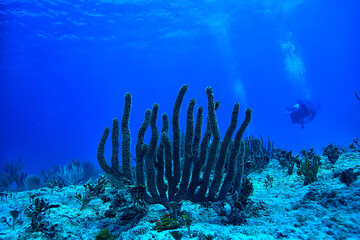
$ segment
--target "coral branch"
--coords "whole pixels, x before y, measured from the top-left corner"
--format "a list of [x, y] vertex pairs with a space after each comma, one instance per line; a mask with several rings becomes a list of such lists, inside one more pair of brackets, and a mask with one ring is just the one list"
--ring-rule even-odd
[[[230, 125], [221, 143], [220, 133], [216, 115], [216, 111], [220, 104], [214, 98], [212, 87], [205, 88], [208, 100], [208, 113], [205, 133], [201, 140], [201, 134], [204, 108], [200, 106], [197, 111], [195, 124], [194, 115], [196, 100], [192, 99], [189, 104], [187, 110], [186, 132], [184, 140], [181, 140], [180, 127], [180, 112], [182, 103], [188, 88], [187, 85], [183, 85], [178, 92], [173, 111], [172, 124], [173, 138], [171, 142], [169, 135], [169, 119], [166, 113], [162, 115], [163, 126], [160, 134], [156, 124], [159, 108], [159, 104], [154, 104], [152, 110], [147, 110], [142, 124], [137, 134], [136, 151], [136, 185], [145, 189], [140, 197], [149, 204], [162, 204], [168, 209], [173, 201], [178, 201], [187, 199], [196, 202], [203, 202], [224, 199], [232, 186], [233, 192], [240, 187], [244, 170], [245, 147], [241, 140], [244, 133], [251, 120], [252, 110], [248, 108], [245, 112], [245, 118], [232, 141], [232, 137], [238, 122], [239, 104], [235, 103], [231, 117]], [[109, 166], [104, 157], [105, 145], [110, 130], [107, 126], [99, 143], [97, 156], [100, 167], [113, 180], [118, 183], [133, 183], [130, 165], [130, 136], [129, 123], [131, 104], [131, 94], [126, 92], [124, 112], [121, 123], [122, 140], [122, 173], [119, 169], [119, 123], [117, 119], [113, 119], [112, 138], [113, 149], [111, 160], [111, 166]], [[144, 143], [144, 136], [150, 124], [151, 130], [151, 137], [149, 145]], [[185, 148], [184, 159], [180, 167], [180, 149], [182, 143]], [[214, 169], [215, 171], [214, 179], [211, 178]], [[225, 170], [225, 162], [229, 164]], [[210, 144], [211, 137], [213, 138]]]

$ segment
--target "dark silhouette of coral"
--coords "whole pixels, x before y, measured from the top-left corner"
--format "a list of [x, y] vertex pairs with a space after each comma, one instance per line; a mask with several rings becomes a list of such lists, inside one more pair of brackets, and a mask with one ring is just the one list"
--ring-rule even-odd
[[305, 177], [304, 181], [304, 185], [307, 185], [312, 183], [316, 181], [317, 179], [317, 175], [321, 161], [320, 163], [320, 158], [315, 152], [313, 148], [309, 149], [311, 150], [301, 150], [300, 152], [303, 157], [303, 159], [300, 163], [300, 169], [302, 173]]
[[360, 174], [360, 172], [358, 171], [353, 171], [355, 170], [351, 168], [342, 171], [339, 178], [341, 182], [347, 184], [345, 185], [349, 186], [354, 182], [358, 179], [357, 178]]
[[[112, 130], [112, 154], [110, 167], [106, 161], [104, 155], [106, 140], [111, 130], [106, 126], [98, 147], [97, 156], [100, 167], [118, 186], [135, 183], [139, 187], [144, 186], [141, 197], [147, 204], [161, 204], [169, 209], [170, 202], [187, 199], [196, 202], [203, 202], [224, 199], [231, 187], [234, 193], [240, 190], [241, 183], [236, 185], [236, 181], [243, 182], [244, 148], [241, 138], [251, 120], [252, 110], [248, 108], [245, 112], [245, 118], [237, 132], [233, 141], [233, 145], [230, 155], [228, 149], [238, 122], [239, 104], [235, 103], [231, 118], [231, 122], [225, 134], [224, 139], [220, 143], [220, 131], [217, 123], [216, 110], [220, 104], [214, 100], [212, 87], [205, 88], [208, 100], [208, 113], [205, 133], [201, 140], [201, 133], [204, 107], [200, 106], [197, 111], [195, 124], [194, 115], [196, 100], [192, 99], [188, 106], [186, 114], [186, 126], [184, 150], [184, 161], [180, 159], [181, 140], [180, 125], [180, 110], [188, 85], [183, 85], [179, 91], [174, 106], [172, 120], [172, 131], [173, 137], [171, 142], [169, 135], [169, 119], [167, 114], [162, 115], [163, 125], [160, 134], [156, 124], [158, 115], [159, 105], [154, 103], [152, 110], [146, 110], [144, 120], [137, 134], [136, 151], [136, 176], [134, 181], [131, 174], [130, 161], [130, 137], [128, 125], [131, 107], [131, 93], [126, 93], [123, 117], [121, 122], [122, 140], [122, 170], [119, 166], [119, 121], [114, 118]], [[149, 144], [144, 144], [144, 135], [150, 124], [151, 138]], [[225, 171], [225, 164], [226, 160], [228, 165], [227, 171]]]
[[323, 155], [328, 157], [329, 161], [334, 164], [337, 161], [341, 154], [342, 154], [346, 151], [343, 148], [333, 144], [334, 143], [330, 143], [328, 146], [323, 148]]
[[[14, 160], [3, 162], [5, 163], [0, 163], [0, 191], [9, 190], [13, 190], [20, 191], [25, 189], [25, 188], [24, 184], [27, 173], [26, 173], [22, 171], [23, 165], [22, 161], [20, 156], [18, 161], [12, 161]], [[11, 188], [14, 183], [16, 184], [16, 188], [12, 189]]]
[[300, 165], [300, 159], [299, 155], [293, 156], [292, 155], [292, 150], [288, 151], [285, 149], [276, 148], [274, 151], [274, 158], [279, 161], [279, 162], [282, 167], [287, 169], [287, 173], [290, 175], [292, 175], [294, 170], [294, 166], [297, 164]]
[[260, 171], [266, 168], [267, 164], [268, 165], [273, 154], [273, 148], [274, 142], [272, 142], [269, 136], [268, 139], [267, 144], [260, 135], [260, 139], [249, 136], [244, 140], [245, 150], [245, 170], [244, 174], [247, 176], [251, 173], [256, 171]]
[[348, 147], [349, 148], [353, 150], [355, 152], [360, 152], [360, 142], [359, 138], [355, 138], [354, 140], [353, 138], [353, 143], [350, 143]]

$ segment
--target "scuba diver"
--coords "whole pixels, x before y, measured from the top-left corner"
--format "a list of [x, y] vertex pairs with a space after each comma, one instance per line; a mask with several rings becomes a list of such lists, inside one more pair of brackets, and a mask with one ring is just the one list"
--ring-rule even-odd
[[309, 123], [315, 118], [316, 114], [316, 113], [319, 109], [320, 108], [318, 104], [315, 104], [309, 100], [297, 100], [297, 104], [291, 107], [286, 108], [290, 114], [290, 116], [292, 123], [298, 123], [300, 124], [302, 128], [304, 128], [304, 124]]

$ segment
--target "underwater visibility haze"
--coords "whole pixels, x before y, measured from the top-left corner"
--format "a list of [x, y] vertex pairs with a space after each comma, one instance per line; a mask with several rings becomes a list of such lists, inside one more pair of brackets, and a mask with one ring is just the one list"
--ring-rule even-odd
[[[221, 130], [223, 135], [230, 120], [230, 112], [234, 102], [239, 102], [242, 112], [247, 106], [253, 109], [253, 120], [246, 134], [273, 138], [275, 145], [296, 150], [312, 147], [318, 149], [332, 142], [345, 145], [360, 134], [359, 119], [359, 104], [353, 92], [360, 91], [360, 51], [359, 14], [360, 4], [356, 1], [254, 1], [62, 1], [7, 1], [1, 1], [1, 64], [0, 68], [1, 88], [0, 158], [4, 160], [22, 158], [25, 163], [24, 167], [30, 171], [38, 171], [46, 166], [67, 162], [73, 159], [95, 160], [97, 146], [103, 127], [111, 124], [111, 119], [121, 116], [125, 92], [131, 92], [133, 99], [130, 126], [134, 137], [142, 122], [144, 111], [156, 102], [160, 104], [160, 113], [165, 112], [171, 115], [176, 93], [182, 84], [187, 83], [190, 89], [189, 97], [198, 99], [198, 105], [206, 103], [205, 87], [210, 86], [214, 88], [215, 98], [222, 103], [218, 112]], [[303, 128], [291, 122], [287, 108], [296, 104], [297, 99], [309, 99], [320, 104], [321, 108], [315, 119]]]
[[[158, 129], [162, 127], [161, 114], [167, 113], [171, 122], [175, 100], [182, 85], [187, 84], [188, 90], [184, 98], [180, 116], [181, 132], [186, 130], [186, 109], [190, 99], [196, 98], [195, 114], [200, 105], [204, 107], [203, 135], [205, 131], [208, 102], [206, 87], [212, 86], [215, 101], [221, 102], [216, 114], [222, 141], [230, 122], [234, 103], [239, 102], [239, 127], [243, 120], [246, 108], [252, 108], [252, 119], [242, 138], [272, 139], [274, 147], [293, 151], [293, 155], [312, 156], [323, 153], [323, 148], [332, 143], [345, 148], [360, 136], [360, 99], [354, 94], [360, 90], [360, 2], [356, 0], [341, 1], [337, 0], [182, 0], [175, 1], [147, 0], [0, 0], [0, 160], [3, 165], [12, 160], [14, 165], [20, 156], [24, 173], [39, 175], [41, 172], [78, 161], [86, 161], [100, 169], [97, 159], [98, 145], [106, 125], [112, 128], [112, 120], [123, 116], [126, 92], [131, 92], [132, 102], [129, 124], [131, 136], [131, 165], [135, 166], [137, 134], [144, 120], [145, 111], [152, 108], [154, 103], [159, 103]], [[110, 163], [112, 143], [109, 139], [105, 145], [105, 157]], [[145, 133], [145, 143], [151, 140], [151, 129]], [[172, 127], [168, 135], [173, 138]], [[316, 179], [308, 179], [306, 185]], [[56, 236], [46, 233], [49, 238]]]

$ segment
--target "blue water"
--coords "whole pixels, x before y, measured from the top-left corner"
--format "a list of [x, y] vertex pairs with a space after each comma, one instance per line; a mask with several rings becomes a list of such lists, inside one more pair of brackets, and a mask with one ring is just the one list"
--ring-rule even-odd
[[[222, 103], [217, 113], [220, 129], [223, 136], [229, 123], [232, 106], [237, 100], [241, 105], [241, 120], [246, 107], [253, 108], [253, 119], [246, 135], [271, 137], [277, 146], [292, 149], [297, 152], [301, 149], [313, 147], [321, 153], [321, 149], [331, 142], [346, 146], [356, 137], [360, 137], [360, 102], [353, 93], [360, 90], [360, 1], [323, 0], [303, 1], [299, 0], [205, 1], [133, 1], [122, 0], [22, 1], [0, 0], [0, 20], [0, 159], [4, 161], [21, 157], [26, 171], [36, 173], [45, 168], [67, 163], [73, 159], [90, 160], [96, 163], [96, 149], [105, 126], [111, 126], [112, 118], [121, 117], [125, 92], [132, 92], [133, 102], [130, 124], [133, 139], [132, 146], [133, 156], [137, 131], [143, 119], [144, 111], [156, 102], [160, 104], [160, 112], [171, 113], [176, 94], [181, 85], [185, 83], [190, 86], [182, 110], [185, 114], [187, 102], [195, 96], [199, 104], [206, 106], [205, 86], [214, 87], [215, 98]], [[292, 123], [285, 107], [295, 105], [297, 99], [306, 98], [319, 103], [321, 108], [314, 120], [302, 129], [299, 124]], [[182, 119], [182, 129], [185, 129], [185, 115]], [[107, 154], [108, 160], [111, 150], [109, 142]]]

